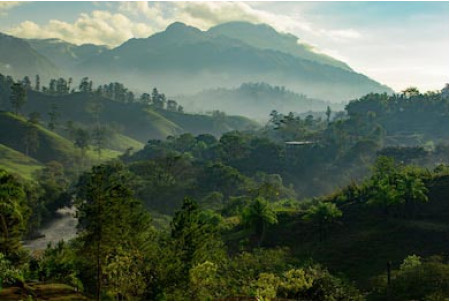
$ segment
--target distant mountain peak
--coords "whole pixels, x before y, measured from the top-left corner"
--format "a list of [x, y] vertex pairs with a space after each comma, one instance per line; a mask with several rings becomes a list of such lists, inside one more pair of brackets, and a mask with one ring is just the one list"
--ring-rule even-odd
[[200, 32], [200, 30], [199, 29], [192, 26], [186, 25], [185, 23], [179, 22], [175, 22], [171, 24], [166, 28], [165, 32], [187, 32], [185, 31], [194, 32]]

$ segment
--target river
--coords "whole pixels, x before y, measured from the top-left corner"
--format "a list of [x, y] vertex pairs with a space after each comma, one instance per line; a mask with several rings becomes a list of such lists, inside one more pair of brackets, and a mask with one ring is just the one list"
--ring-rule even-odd
[[75, 216], [76, 209], [73, 207], [70, 208], [67, 207], [56, 210], [59, 216], [51, 221], [47, 225], [37, 231], [41, 234], [46, 236], [45, 237], [24, 241], [23, 246], [33, 251], [38, 250], [42, 250], [46, 248], [48, 243], [51, 242], [55, 244], [61, 240], [67, 241], [75, 237], [77, 232], [76, 227], [78, 220]]

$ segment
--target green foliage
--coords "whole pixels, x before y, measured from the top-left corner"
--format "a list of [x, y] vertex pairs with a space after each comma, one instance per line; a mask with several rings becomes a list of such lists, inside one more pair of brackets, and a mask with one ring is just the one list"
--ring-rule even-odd
[[313, 281], [313, 277], [310, 275], [303, 269], [292, 269], [283, 273], [282, 280], [280, 284], [280, 289], [279, 291], [283, 298], [293, 298], [298, 299], [303, 291], [312, 287]]
[[[85, 259], [86, 263], [96, 270], [96, 293], [98, 299], [104, 290], [102, 284], [107, 269], [110, 264], [121, 260], [122, 256], [132, 252], [134, 247], [138, 247], [148, 239], [150, 223], [149, 214], [143, 210], [141, 203], [134, 198], [131, 184], [132, 180], [128, 171], [117, 161], [112, 163], [94, 167], [91, 172], [86, 173], [81, 177], [77, 186], [77, 205], [79, 212], [79, 225], [82, 230], [81, 239], [82, 243], [79, 252]], [[132, 293], [121, 293], [122, 296], [133, 295]], [[107, 286], [108, 291], [114, 291]]]
[[412, 255], [405, 258], [399, 269], [392, 272], [391, 284], [387, 284], [385, 277], [380, 276], [374, 282], [374, 289], [372, 295], [372, 299], [379, 300], [437, 300], [444, 301], [448, 300], [449, 283], [448, 276], [448, 263], [444, 263], [440, 257], [432, 257], [425, 259]]
[[15, 268], [7, 258], [1, 252], [0, 255], [0, 292], [3, 288], [13, 284], [18, 281], [24, 281], [23, 274], [19, 269]]
[[382, 206], [387, 214], [390, 209], [394, 208], [398, 210], [399, 206], [403, 206], [402, 215], [415, 216], [415, 204], [428, 201], [427, 192], [428, 191], [423, 180], [423, 171], [410, 166], [396, 166], [392, 158], [380, 156], [374, 166], [374, 172], [368, 183], [366, 192], [369, 192], [368, 203]]
[[144, 258], [142, 254], [139, 250], [124, 250], [120, 248], [112, 254], [105, 257], [108, 259], [105, 271], [109, 289], [108, 292], [113, 298], [128, 300], [136, 300], [142, 297], [146, 288], [145, 269]]
[[271, 208], [269, 204], [265, 199], [261, 197], [257, 197], [243, 210], [242, 217], [242, 221], [244, 225], [252, 229], [258, 238], [257, 243], [259, 247], [262, 243], [267, 226], [272, 225], [278, 223], [277, 217], [275, 213]]
[[213, 300], [217, 298], [216, 294], [222, 290], [218, 289], [220, 285], [217, 275], [218, 269], [217, 265], [209, 261], [205, 261], [205, 262], [197, 265], [191, 268], [189, 272], [189, 283], [190, 291], [194, 300]]
[[20, 240], [23, 234], [26, 229], [26, 225], [29, 214], [29, 209], [25, 203], [25, 194], [23, 186], [18, 179], [4, 170], [0, 170], [0, 252], [8, 257], [17, 253], [21, 246]]
[[27, 95], [25, 87], [20, 83], [14, 83], [11, 87], [11, 91], [10, 100], [11, 104], [14, 109], [16, 116], [22, 108], [26, 102], [27, 98]]
[[269, 301], [275, 299], [277, 294], [277, 290], [279, 286], [280, 282], [280, 280], [278, 277], [271, 273], [261, 273], [258, 278], [258, 279], [255, 284], [256, 288], [256, 297], [258, 301]]
[[55, 282], [61, 282], [76, 287], [78, 291], [82, 291], [83, 287], [82, 283], [78, 277], [79, 275], [79, 268], [77, 262], [78, 262], [75, 248], [62, 241], [53, 246], [49, 244], [44, 252], [43, 256], [38, 259], [38, 276], [40, 280], [48, 282], [52, 281]]
[[303, 217], [305, 220], [312, 221], [319, 226], [319, 239], [322, 240], [327, 236], [327, 230], [331, 224], [335, 222], [336, 219], [342, 216], [342, 212], [335, 204], [326, 202], [320, 202], [316, 205], [314, 205], [309, 208], [306, 213]]

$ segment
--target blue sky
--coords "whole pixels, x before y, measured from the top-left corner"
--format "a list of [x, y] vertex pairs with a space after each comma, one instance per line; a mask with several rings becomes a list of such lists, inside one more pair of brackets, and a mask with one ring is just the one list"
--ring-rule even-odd
[[393, 88], [398, 91], [409, 86], [417, 86], [421, 90], [438, 90], [448, 81], [449, 59], [449, 2], [393, 2], [219, 2], [65, 2], [0, 2], [0, 31], [24, 38], [45, 38], [56, 37], [76, 44], [87, 43], [104, 44], [116, 46], [133, 37], [145, 37], [162, 30], [173, 21], [181, 21], [205, 30], [219, 23], [238, 20], [260, 23], [267, 23], [278, 30], [296, 35], [301, 41], [312, 45], [317, 52], [323, 52], [346, 62], [357, 71]]

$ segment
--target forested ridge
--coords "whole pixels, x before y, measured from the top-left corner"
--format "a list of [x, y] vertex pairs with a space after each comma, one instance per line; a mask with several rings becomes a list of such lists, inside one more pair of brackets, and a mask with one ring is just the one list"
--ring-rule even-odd
[[[60, 78], [43, 85], [38, 77], [19, 80], [0, 75], [0, 154], [0, 298], [7, 300], [36, 299], [79, 300], [448, 300], [448, 90], [423, 93], [412, 87], [399, 94], [373, 93], [348, 102], [344, 111], [335, 111], [329, 105], [315, 113], [269, 112], [264, 126], [245, 118], [214, 111], [207, 115], [185, 113], [182, 105], [155, 88], [137, 94], [118, 82], [96, 85], [87, 77], [78, 80]], [[29, 251], [22, 241], [40, 237], [39, 228], [55, 219], [57, 209], [74, 206], [78, 223], [76, 237], [67, 242], [52, 243], [46, 250]]]

